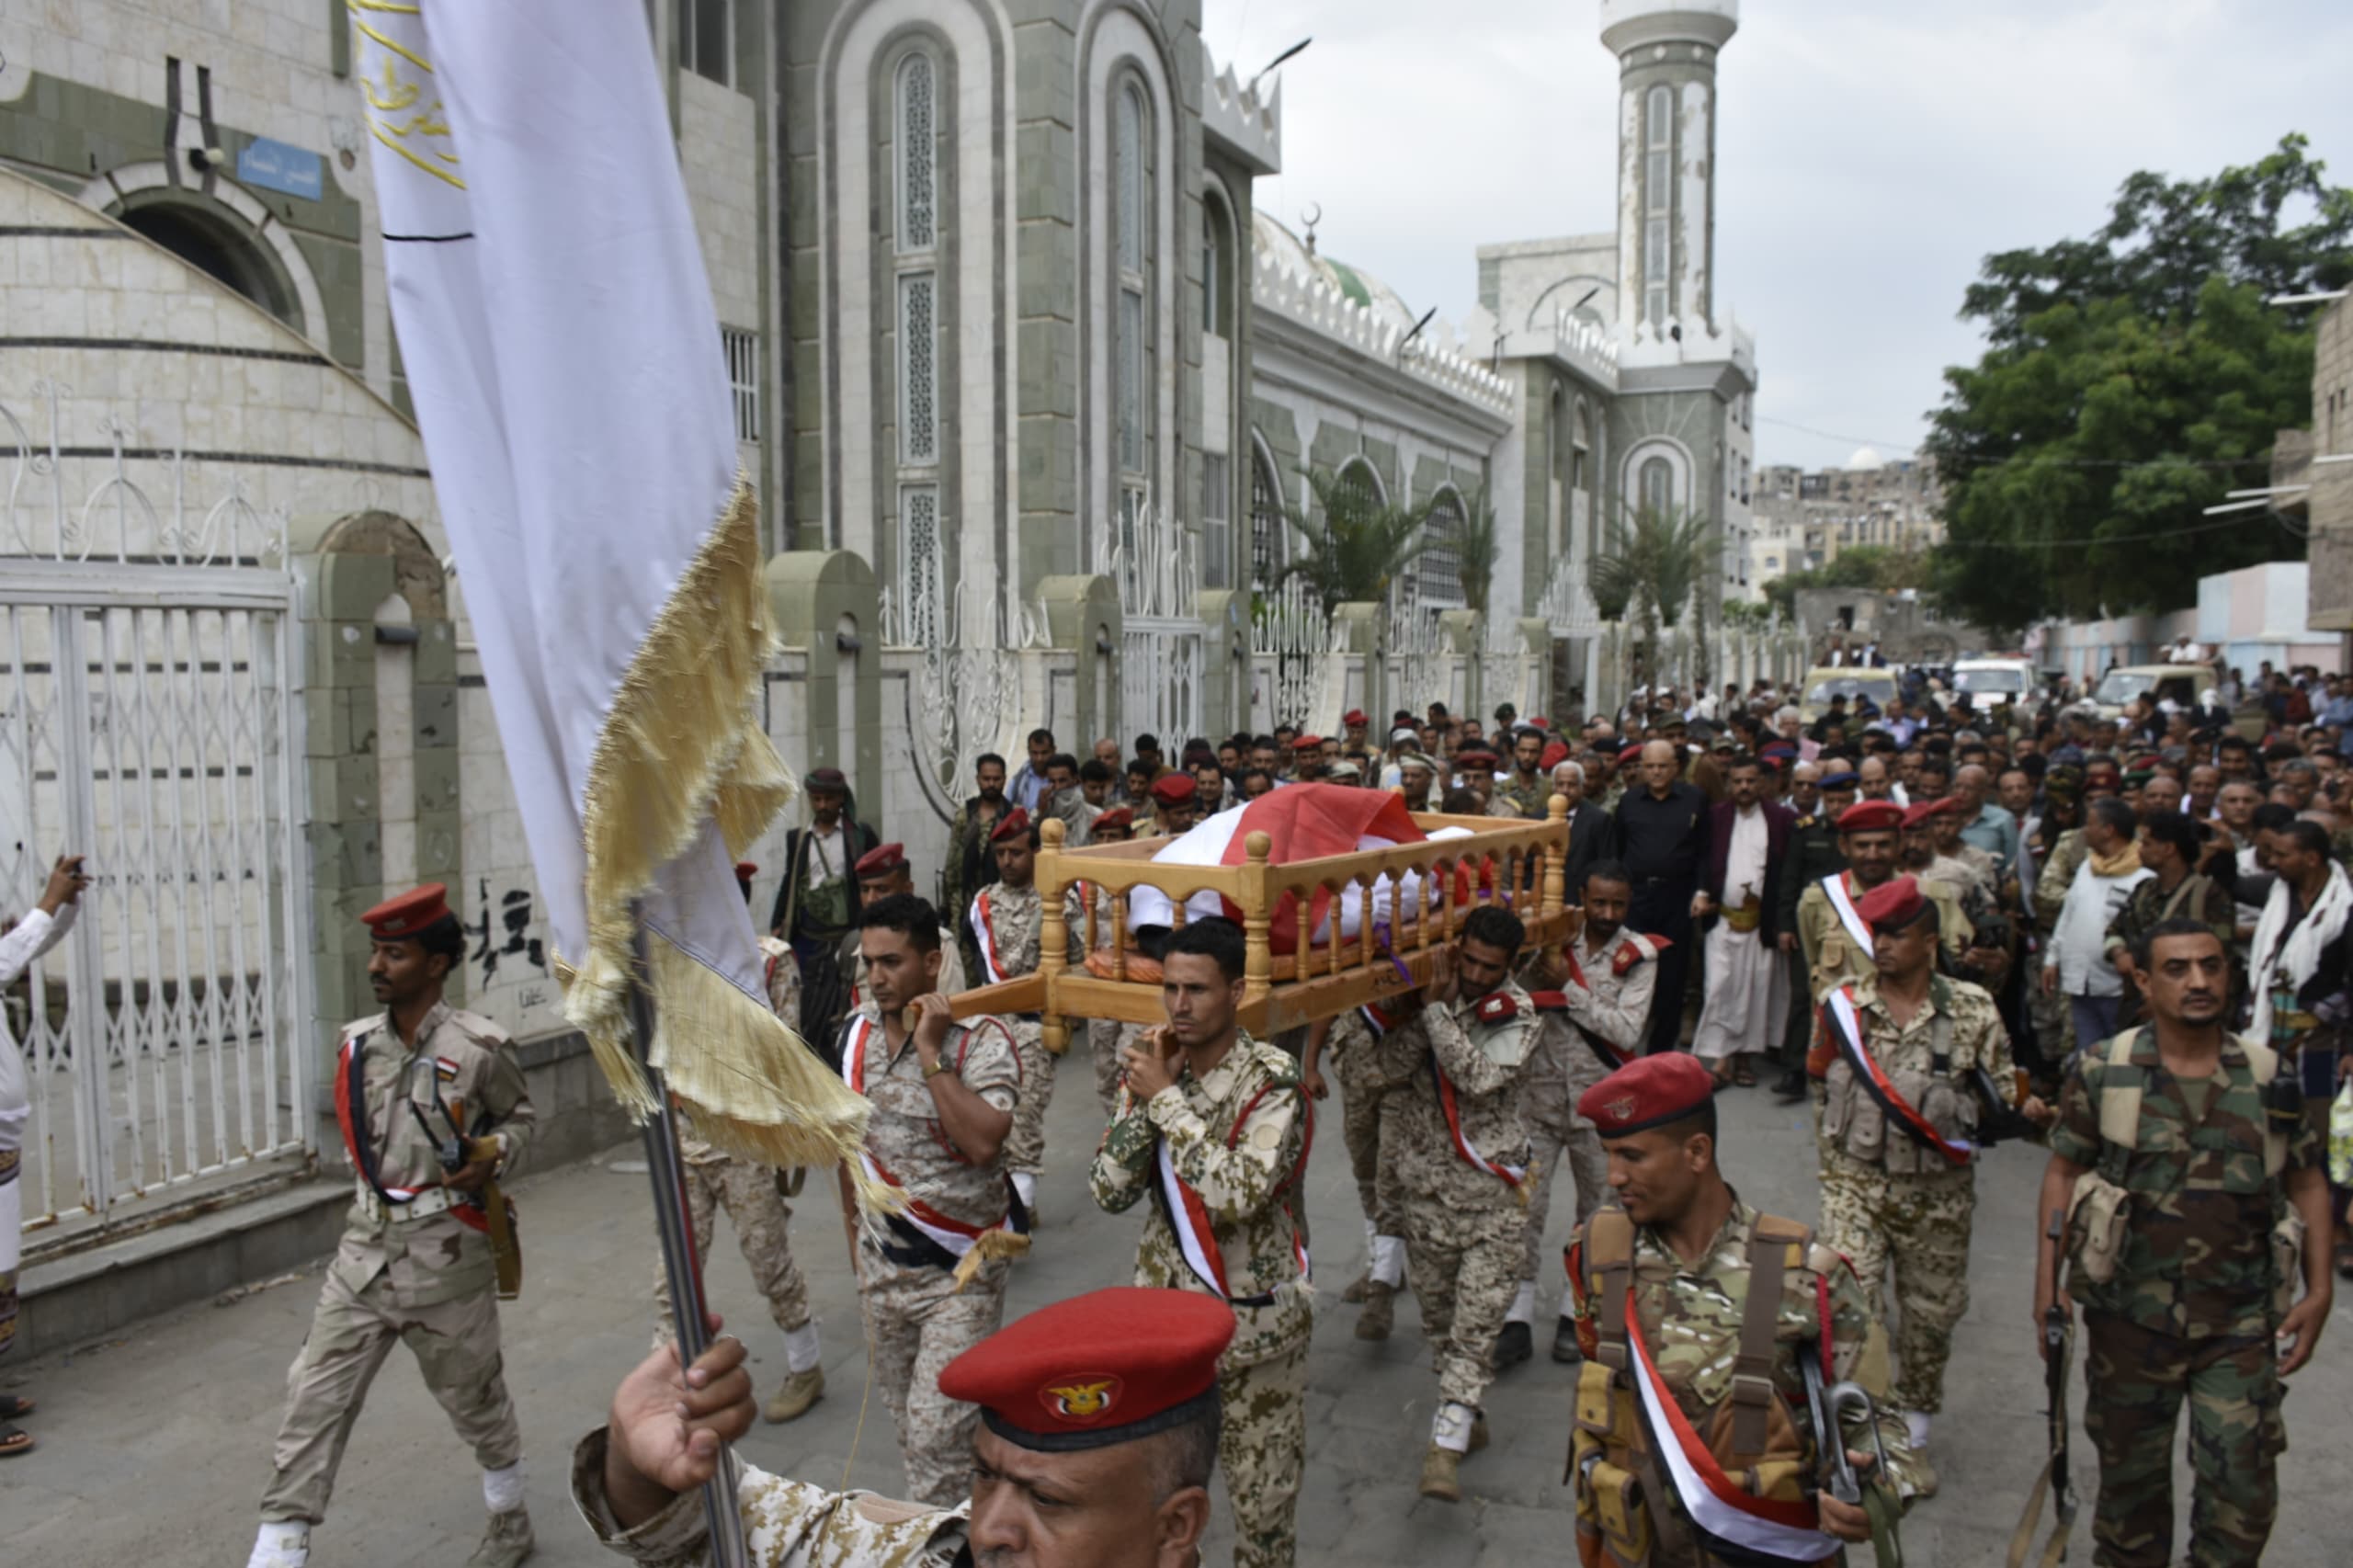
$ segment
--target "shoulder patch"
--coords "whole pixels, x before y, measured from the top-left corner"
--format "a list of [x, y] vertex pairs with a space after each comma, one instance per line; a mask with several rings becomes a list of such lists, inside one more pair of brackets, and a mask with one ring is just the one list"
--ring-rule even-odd
[[1518, 1000], [1508, 993], [1500, 991], [1490, 994], [1480, 1002], [1474, 1010], [1476, 1018], [1483, 1024], [1496, 1025], [1507, 1022], [1518, 1017], [1520, 1010]]
[[1645, 935], [1639, 937], [1630, 935], [1621, 938], [1614, 952], [1611, 966], [1614, 974], [1622, 977], [1642, 962], [1655, 956], [1662, 949], [1670, 944], [1666, 938]]

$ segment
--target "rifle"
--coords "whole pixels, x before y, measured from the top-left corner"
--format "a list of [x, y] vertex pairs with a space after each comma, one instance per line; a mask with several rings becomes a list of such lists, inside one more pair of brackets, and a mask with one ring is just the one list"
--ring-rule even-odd
[[[483, 1181], [478, 1196], [494, 1254], [498, 1300], [511, 1301], [518, 1299], [522, 1275], [522, 1258], [515, 1232], [513, 1210], [494, 1176]], [[407, 1103], [420, 1128], [437, 1143], [437, 1159], [446, 1176], [454, 1174], [477, 1158], [494, 1158], [494, 1151], [483, 1137], [468, 1137], [462, 1131], [462, 1101], [455, 1108], [441, 1098], [437, 1086], [435, 1103], [450, 1130], [449, 1138], [437, 1138], [422, 1110], [412, 1098]], [[484, 1131], [489, 1119], [484, 1117], [477, 1131]]]
[[[2039, 1561], [2040, 1568], [2053, 1568], [2064, 1559], [2077, 1506], [2069, 1479], [2068, 1454], [2069, 1424], [2067, 1400], [2074, 1324], [2069, 1310], [2056, 1301], [2045, 1312], [2042, 1330], [2048, 1405], [2049, 1456], [2033, 1486], [2009, 1545], [2006, 1568], [2024, 1568], [2047, 1494], [2053, 1508], [2053, 1524]], [[2065, 1210], [2053, 1208], [2046, 1228], [2046, 1236], [2056, 1249], [2063, 1236]]]
[[[1880, 1568], [1903, 1568], [1904, 1561], [1898, 1528], [1903, 1506], [1893, 1482], [1874, 1400], [1861, 1386], [1849, 1381], [1826, 1384], [1817, 1343], [1800, 1346], [1798, 1362], [1813, 1422], [1816, 1451], [1818, 1489], [1844, 1504], [1861, 1506], [1869, 1517], [1873, 1551]], [[1870, 1437], [1876, 1461], [1867, 1480], [1858, 1472], [1848, 1456], [1840, 1417], [1852, 1410]]]

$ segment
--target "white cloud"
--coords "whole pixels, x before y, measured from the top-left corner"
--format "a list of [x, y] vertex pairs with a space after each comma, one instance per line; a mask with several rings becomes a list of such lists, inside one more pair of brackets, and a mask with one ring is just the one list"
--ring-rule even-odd
[[[1990, 0], [1948, 7], [1857, 0], [1751, 0], [1720, 67], [1718, 297], [1756, 335], [1762, 370], [1760, 461], [1840, 462], [1861, 437], [1897, 451], [1917, 441], [1946, 365], [1975, 358], [1975, 332], [1954, 314], [1984, 254], [2089, 233], [2122, 179], [2144, 167], [2188, 178], [2258, 158], [2291, 130], [2310, 135], [2316, 155], [2353, 159], [2353, 101], [2341, 90], [2342, 62], [2353, 56], [2353, 8], [2324, 0]], [[1314, 45], [1283, 68], [1285, 173], [1260, 185], [1259, 203], [1295, 229], [1310, 205], [1322, 206], [1321, 247], [1387, 280], [1413, 306], [1457, 319], [1475, 302], [1477, 244], [1608, 229], [1614, 214], [1614, 62], [1600, 44], [1595, 6], [1542, 0], [1204, 0], [1203, 33], [1219, 60], [1246, 74], [1307, 34]]]

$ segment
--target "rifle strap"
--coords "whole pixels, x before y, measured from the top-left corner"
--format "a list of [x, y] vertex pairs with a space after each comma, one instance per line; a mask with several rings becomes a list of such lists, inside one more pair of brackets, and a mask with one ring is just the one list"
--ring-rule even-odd
[[1624, 1210], [1613, 1205], [1597, 1209], [1586, 1222], [1584, 1258], [1592, 1289], [1597, 1291], [1600, 1304], [1597, 1355], [1602, 1364], [1621, 1376], [1631, 1366], [1628, 1344], [1628, 1305], [1631, 1278], [1633, 1226]]
[[1761, 1214], [1751, 1235], [1748, 1251], [1748, 1276], [1742, 1326], [1730, 1384], [1732, 1455], [1726, 1461], [1729, 1470], [1749, 1469], [1765, 1452], [1768, 1439], [1768, 1415], [1776, 1392], [1772, 1372], [1778, 1359], [1777, 1329], [1787, 1267], [1792, 1246], [1802, 1249], [1812, 1238], [1806, 1226]]
[[2057, 1353], [2061, 1365], [2050, 1370], [2053, 1406], [2049, 1413], [2050, 1450], [2033, 1485], [2008, 1546], [2006, 1568], [2026, 1568], [2046, 1498], [2056, 1498], [2053, 1523], [2038, 1562], [2038, 1568], [2056, 1568], [2064, 1557], [2076, 1509], [2066, 1472], [2065, 1436], [2069, 1422], [2064, 1393], [2069, 1376], [2074, 1328], [2071, 1323]]

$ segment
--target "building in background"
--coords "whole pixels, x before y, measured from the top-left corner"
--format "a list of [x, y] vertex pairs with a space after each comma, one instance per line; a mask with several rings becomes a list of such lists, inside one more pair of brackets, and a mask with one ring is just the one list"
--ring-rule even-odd
[[1942, 494], [1932, 464], [1913, 457], [1886, 461], [1872, 447], [1860, 448], [1843, 468], [1810, 472], [1788, 465], [1772, 465], [1756, 473], [1751, 578], [1758, 589], [1780, 576], [1826, 566], [1845, 550], [1858, 546], [1880, 546], [1908, 553], [1923, 551], [1943, 540]]
[[[652, 0], [646, 10], [715, 303], [741, 460], [763, 497], [780, 653], [766, 686], [767, 727], [790, 764], [846, 770], [858, 809], [935, 873], [973, 756], [1046, 723], [1064, 737], [1209, 734], [1431, 700], [1563, 714], [1624, 691], [1624, 644], [1595, 613], [1585, 575], [1637, 506], [1705, 517], [1723, 547], [1705, 600], [1752, 596], [1754, 347], [1722, 301], [1715, 236], [1719, 56], [1737, 27], [1733, 0], [1602, 0], [1599, 32], [1619, 76], [1618, 176], [1616, 223], [1582, 237], [1495, 244], [1461, 258], [1480, 304], [1449, 324], [1256, 210], [1256, 183], [1281, 168], [1281, 96], [1209, 58], [1196, 1]], [[34, 1290], [83, 1292], [30, 1321], [102, 1326], [156, 1300], [160, 1278], [69, 1257], [195, 1211], [233, 1211], [244, 1263], [260, 1270], [313, 1249], [339, 1210], [328, 1071], [341, 1024], [370, 1011], [358, 911], [415, 881], [445, 881], [471, 938], [459, 994], [520, 1039], [555, 1155], [594, 1147], [615, 1129], [562, 1006], [537, 890], [411, 412], [385, 293], [363, 108], [394, 113], [389, 84], [355, 80], [347, 0], [266, 0], [229, 6], [87, 1], [0, 14], [0, 515], [1, 903], [69, 843], [97, 856], [90, 916], [34, 979], [25, 1026], [38, 1080], [28, 1168]], [[1285, 585], [1318, 471], [1426, 514], [1427, 548], [1381, 601], [1328, 606]], [[1678, 641], [1685, 678], [1754, 676], [1776, 649]], [[1499, 554], [1484, 594], [1462, 551], [1485, 510]]]

